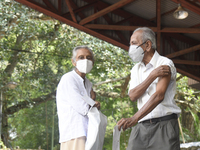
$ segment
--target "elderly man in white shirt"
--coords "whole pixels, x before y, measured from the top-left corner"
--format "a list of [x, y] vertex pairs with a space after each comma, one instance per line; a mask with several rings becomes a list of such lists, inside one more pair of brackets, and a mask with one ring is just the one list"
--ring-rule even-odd
[[160, 56], [156, 50], [156, 44], [155, 33], [150, 29], [146, 27], [142, 27], [135, 30], [132, 35], [130, 41], [129, 55], [134, 62], [139, 62], [131, 69], [131, 78], [129, 90], [129, 96], [132, 102], [137, 100], [138, 111], [130, 118], [122, 118], [118, 123], [118, 127], [119, 131], [122, 127], [124, 131], [125, 130], [130, 127], [134, 126], [131, 133], [127, 150], [180, 150], [179, 132], [179, 128], [177, 118], [181, 112], [180, 108], [176, 104], [174, 98], [176, 90], [176, 69], [172, 61], [166, 57]]
[[[67, 73], [63, 75], [58, 85], [57, 90], [56, 96], [57, 108], [59, 123], [59, 142], [61, 143], [60, 148], [62, 150], [85, 150], [85, 144], [87, 135], [88, 123], [88, 119], [87, 115], [86, 115], [88, 111], [90, 106], [84, 101], [83, 97], [86, 95], [90, 97], [95, 101], [96, 95], [92, 88], [92, 83], [86, 78], [86, 74], [89, 73], [93, 66], [94, 62], [94, 56], [92, 50], [86, 46], [78, 46], [73, 49], [72, 63], [75, 68], [74, 70]], [[100, 103], [96, 101], [95, 106], [100, 110]]]

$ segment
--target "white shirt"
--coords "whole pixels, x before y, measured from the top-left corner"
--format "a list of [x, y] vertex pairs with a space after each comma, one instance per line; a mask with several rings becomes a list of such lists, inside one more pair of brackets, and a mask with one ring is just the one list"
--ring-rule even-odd
[[86, 136], [87, 138], [88, 118], [86, 114], [87, 114], [89, 107], [89, 105], [84, 101], [83, 97], [86, 95], [90, 97], [90, 92], [92, 88], [92, 84], [86, 77], [85, 80], [85, 87], [84, 85], [84, 81], [82, 77], [78, 75], [74, 70], [63, 75], [58, 85], [57, 90], [56, 98], [57, 106], [57, 110], [59, 122], [59, 132], [60, 136], [59, 141], [60, 143], [68, 141], [82, 136]]
[[[152, 111], [140, 120], [139, 121], [139, 122], [150, 119], [169, 115], [173, 113], [180, 114], [181, 112], [180, 108], [176, 105], [174, 98], [176, 91], [176, 69], [172, 61], [169, 59], [165, 57], [159, 55], [157, 51], [156, 50], [152, 58], [149, 63], [145, 66], [146, 65], [142, 62], [137, 63], [132, 69], [131, 72], [131, 79], [130, 84], [129, 91], [144, 81], [154, 69], [162, 65], [167, 65], [170, 67], [171, 73], [171, 79], [167, 89], [165, 93], [165, 96], [162, 102], [155, 107]], [[156, 91], [156, 88], [159, 78], [156, 78], [150, 85], [145, 92], [137, 101], [137, 105], [138, 109], [141, 109], [144, 105]]]

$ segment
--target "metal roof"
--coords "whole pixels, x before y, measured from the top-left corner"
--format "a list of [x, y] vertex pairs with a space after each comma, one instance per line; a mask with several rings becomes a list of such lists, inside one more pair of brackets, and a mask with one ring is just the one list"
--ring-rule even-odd
[[[133, 30], [140, 26], [145, 26], [150, 27], [153, 31], [157, 33], [157, 50], [160, 54], [173, 60], [178, 72], [198, 81], [200, 81], [200, 0], [15, 0], [17, 1], [65, 23], [76, 28], [92, 35], [127, 50], [129, 46], [129, 40]], [[189, 14], [187, 18], [182, 20], [175, 19], [173, 16], [173, 12], [177, 9], [179, 3]]]

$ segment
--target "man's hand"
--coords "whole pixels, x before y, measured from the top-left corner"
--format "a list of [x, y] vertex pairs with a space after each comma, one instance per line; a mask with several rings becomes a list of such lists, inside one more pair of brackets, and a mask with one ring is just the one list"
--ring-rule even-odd
[[98, 110], [100, 110], [100, 102], [99, 101], [95, 101], [95, 103], [94, 107], [97, 107]]
[[166, 76], [172, 73], [171, 72], [171, 71], [169, 66], [167, 65], [162, 65], [158, 67], [151, 72], [151, 76], [152, 75], [156, 77], [159, 77]]
[[137, 124], [138, 121], [134, 118], [134, 116], [130, 118], [123, 118], [119, 121], [118, 121], [117, 125], [118, 125], [119, 132], [121, 130], [121, 126], [124, 131], [128, 128], [134, 126], [136, 124]]

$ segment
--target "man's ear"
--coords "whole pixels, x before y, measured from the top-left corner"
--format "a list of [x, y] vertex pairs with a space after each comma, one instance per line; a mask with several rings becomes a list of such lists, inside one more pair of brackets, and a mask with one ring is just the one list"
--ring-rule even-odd
[[146, 51], [150, 52], [149, 51], [151, 50], [152, 46], [152, 42], [149, 40], [147, 40], [146, 45]]
[[71, 61], [74, 67], [75, 65], [76, 67], [76, 61], [75, 63], [73, 59], [71, 59]]

